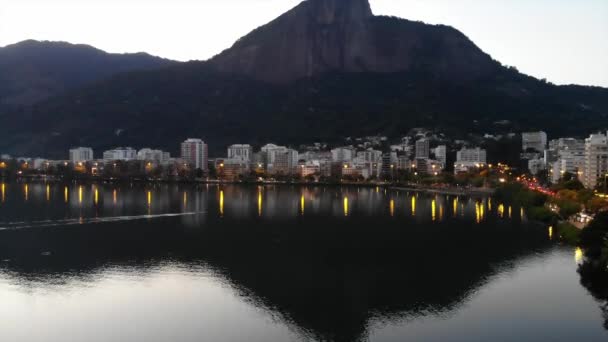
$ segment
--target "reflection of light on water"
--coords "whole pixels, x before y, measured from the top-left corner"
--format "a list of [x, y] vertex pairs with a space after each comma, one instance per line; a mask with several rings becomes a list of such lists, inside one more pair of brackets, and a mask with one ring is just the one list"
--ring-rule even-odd
[[522, 206], [520, 209], [520, 219], [523, 220], [524, 216], [524, 210]]
[[147, 191], [147, 199], [148, 215], [151, 215], [152, 199], [152, 193], [151, 191]]
[[391, 199], [389, 207], [390, 207], [390, 215], [393, 216], [394, 216], [395, 210], [395, 201], [392, 199]]
[[583, 250], [579, 247], [578, 246], [575, 250], [575, 260], [577, 264], [582, 264], [584, 260], [584, 255]]
[[349, 215], [349, 201], [348, 197], [345, 196], [343, 202], [344, 215], [347, 216]]
[[416, 197], [414, 196], [412, 196], [411, 204], [412, 216], [416, 216]]
[[29, 197], [29, 185], [27, 184], [25, 184], [24, 189], [25, 201], [28, 201]]
[[458, 210], [458, 197], [456, 197], [455, 199], [454, 197], [453, 204], [453, 215], [456, 216], [457, 216]]
[[300, 201], [301, 214], [304, 215], [305, 209], [305, 199], [304, 195], [302, 195]]
[[553, 228], [551, 225], [548, 230], [548, 235], [550, 240], [552, 240], [553, 236]]
[[97, 205], [98, 205], [99, 199], [99, 193], [97, 188], [95, 188], [94, 195], [94, 204]]
[[504, 213], [505, 209], [503, 204], [500, 204], [498, 207], [498, 212], [500, 217], [502, 218], [504, 217]]
[[46, 199], [48, 203], [50, 200], [50, 185], [47, 184], [46, 189]]
[[492, 209], [492, 198], [488, 198], [488, 211], [491, 211]]
[[476, 219], [476, 223], [480, 223], [481, 221], [481, 210], [482, 205], [481, 205], [477, 202], [475, 202], [475, 209]]
[[508, 213], [510, 220], [512, 217], [512, 208], [510, 205], [508, 209]]
[[79, 186], [79, 203], [82, 204], [83, 200], [83, 187], [81, 186]]
[[183, 202], [185, 208], [187, 205], [188, 200], [188, 196], [186, 191], [184, 191], [183, 196]]
[[376, 187], [376, 193], [379, 193], [379, 187]]
[[115, 188], [113, 191], [113, 204], [116, 205], [117, 203], [117, 191]]
[[432, 221], [436, 221], [436, 201], [434, 198], [432, 201]]
[[224, 216], [224, 192], [222, 189], [220, 192], [219, 207], [220, 215]]
[[1, 186], [1, 190], [2, 202], [5, 202], [6, 194], [6, 184], [2, 183]]
[[65, 186], [64, 189], [64, 199], [65, 203], [68, 203], [69, 199], [69, 190], [67, 186]]
[[439, 221], [442, 221], [443, 220], [444, 212], [444, 208], [442, 204], [440, 204], [439, 209]]
[[258, 191], [258, 216], [261, 217], [263, 212], [263, 201], [262, 190], [261, 187]]

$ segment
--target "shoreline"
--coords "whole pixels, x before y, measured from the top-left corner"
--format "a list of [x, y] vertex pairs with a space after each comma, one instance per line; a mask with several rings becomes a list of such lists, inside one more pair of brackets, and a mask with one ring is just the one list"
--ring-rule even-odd
[[403, 191], [418, 192], [430, 194], [438, 194], [456, 196], [478, 196], [493, 195], [496, 191], [496, 189], [487, 188], [473, 189], [464, 189], [454, 188], [440, 189], [429, 187], [425, 188], [407, 187], [391, 186], [390, 189], [394, 190]]
[[21, 177], [14, 179], [0, 179], [0, 181], [7, 181], [10, 183], [45, 183], [68, 184], [132, 184], [155, 185], [159, 184], [198, 185], [216, 185], [275, 186], [280, 185], [295, 186], [339, 187], [362, 187], [373, 188], [378, 187], [395, 191], [404, 191], [431, 194], [438, 194], [454, 196], [486, 196], [493, 195], [497, 189], [489, 188], [435, 188], [431, 186], [427, 187], [418, 187], [398, 185], [384, 182], [372, 183], [342, 182], [338, 183], [324, 182], [300, 182], [278, 181], [266, 181], [258, 182], [236, 181], [204, 180], [152, 180], [136, 179], [132, 180], [114, 179], [83, 179], [63, 180], [50, 177], [48, 178], [41, 177], [31, 178]]

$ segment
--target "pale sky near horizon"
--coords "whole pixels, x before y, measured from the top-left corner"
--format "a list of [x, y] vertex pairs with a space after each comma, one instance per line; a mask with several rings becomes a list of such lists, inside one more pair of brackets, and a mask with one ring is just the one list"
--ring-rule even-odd
[[[154, 55], [177, 60], [205, 60], [231, 46], [235, 40], [278, 16], [298, 4], [301, 0], [0, 0], [0, 47], [28, 39], [64, 41], [91, 45], [109, 52], [147, 52]], [[608, 87], [608, 0], [369, 0], [375, 15], [391, 15], [408, 19], [453, 26], [463, 32], [485, 51], [504, 64], [516, 66], [522, 72], [559, 84], [582, 84]]]

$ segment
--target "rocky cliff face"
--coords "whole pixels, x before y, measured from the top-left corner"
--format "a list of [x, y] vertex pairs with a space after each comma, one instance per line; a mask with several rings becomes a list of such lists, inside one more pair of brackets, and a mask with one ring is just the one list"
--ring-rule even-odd
[[255, 30], [235, 43], [233, 47], [213, 58], [210, 63], [220, 71], [247, 75], [259, 80], [276, 83], [286, 83], [302, 78], [315, 76], [329, 71], [352, 72], [398, 72], [424, 68], [444, 76], [471, 78], [488, 72], [497, 65], [464, 35], [454, 29], [443, 26], [432, 26], [400, 19], [384, 17], [375, 17], [372, 13], [368, 0], [307, 0], [270, 23]]

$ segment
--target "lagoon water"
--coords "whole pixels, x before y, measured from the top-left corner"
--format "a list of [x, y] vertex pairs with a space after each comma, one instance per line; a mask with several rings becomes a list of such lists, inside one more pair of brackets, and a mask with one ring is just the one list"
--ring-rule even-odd
[[11, 183], [0, 185], [0, 341], [263, 341], [607, 341], [608, 336], [600, 304], [580, 283], [577, 265], [582, 256], [580, 250], [560, 244], [552, 229], [527, 222], [524, 210], [492, 199], [426, 195], [373, 188], [348, 187], [137, 185], [76, 185]]

